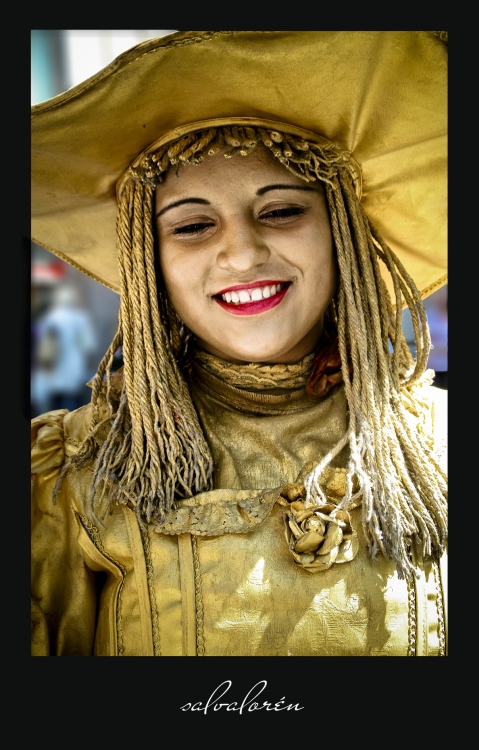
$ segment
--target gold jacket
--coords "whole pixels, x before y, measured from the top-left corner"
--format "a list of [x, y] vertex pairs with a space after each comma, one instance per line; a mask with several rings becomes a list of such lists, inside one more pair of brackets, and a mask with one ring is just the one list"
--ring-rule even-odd
[[[32, 578], [32, 655], [80, 656], [358, 656], [445, 655], [447, 647], [445, 573], [445, 557], [438, 563], [416, 559], [419, 576], [412, 584], [398, 578], [394, 562], [380, 558], [374, 563], [367, 556], [358, 507], [350, 512], [359, 537], [359, 552], [353, 561], [313, 574], [294, 564], [288, 550], [279, 495], [284, 484], [295, 481], [307, 463], [315, 462], [339, 440], [346, 428], [346, 401], [342, 384], [321, 399], [310, 397], [303, 388], [279, 397], [236, 389], [195, 365], [190, 387], [215, 463], [215, 489], [180, 502], [159, 531], [154, 525], [142, 530], [132, 509], [117, 505], [102, 523], [94, 522], [86, 510], [86, 497], [94, 466], [64, 473], [56, 505], [51, 494], [65, 459], [76, 452], [92, 424], [93, 412], [90, 404], [70, 413], [62, 409], [40, 416], [32, 421]], [[428, 408], [421, 428], [434, 434], [436, 450], [445, 455], [445, 392], [431, 387], [427, 391]], [[323, 479], [328, 492], [340, 497], [343, 492], [347, 453], [343, 451]]]

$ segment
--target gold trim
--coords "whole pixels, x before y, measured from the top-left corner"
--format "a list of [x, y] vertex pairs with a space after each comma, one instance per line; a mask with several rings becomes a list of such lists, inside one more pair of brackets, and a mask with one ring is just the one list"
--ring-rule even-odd
[[202, 593], [201, 588], [200, 567], [198, 549], [198, 545], [196, 536], [191, 537], [193, 555], [195, 590], [196, 618], [196, 626], [197, 656], [205, 656], [204, 626], [204, 613]]
[[408, 645], [407, 656], [416, 656], [417, 619], [416, 615], [417, 609], [416, 591], [414, 581], [408, 576], [406, 582], [407, 583], [408, 605]]
[[448, 582], [447, 573], [447, 553], [444, 553], [440, 559], [438, 565], [439, 577], [442, 595], [441, 600], [442, 621], [444, 628], [444, 645], [445, 651], [444, 655], [448, 656], [448, 617], [447, 580]]
[[446, 621], [444, 607], [444, 593], [441, 580], [440, 571], [441, 562], [437, 563], [430, 558], [424, 559], [416, 545], [413, 549], [412, 559], [416, 569], [416, 573], [413, 583], [415, 589], [416, 603], [416, 656], [445, 656], [447, 652], [446, 639]]
[[436, 605], [438, 617], [438, 626], [439, 656], [446, 656], [446, 644], [445, 621], [443, 602], [443, 590], [441, 582], [440, 569], [438, 563], [433, 563], [433, 572], [435, 580], [436, 590]]
[[147, 580], [150, 602], [152, 626], [153, 648], [154, 656], [161, 656], [161, 650], [160, 633], [156, 600], [154, 588], [154, 580], [153, 567], [151, 555], [149, 535], [148, 528], [145, 530], [140, 527], [140, 532], [143, 545], [146, 566]]
[[426, 583], [426, 575], [424, 567], [424, 562], [419, 550], [415, 549], [415, 561], [416, 573], [414, 580], [416, 603], [416, 656], [421, 657], [428, 656], [428, 648], [427, 629], [428, 621]]
[[448, 273], [438, 280], [421, 291], [421, 295], [422, 299], [424, 299], [440, 288], [444, 286], [448, 283]]
[[87, 517], [81, 514], [77, 514], [79, 517], [86, 532], [94, 545], [102, 555], [119, 568], [122, 573], [122, 579], [119, 585], [118, 594], [118, 602], [116, 616], [117, 638], [117, 655], [122, 656], [124, 652], [123, 641], [122, 619], [121, 614], [121, 595], [126, 574], [126, 570], [122, 564], [117, 561], [105, 551], [99, 532], [98, 528], [92, 524]]
[[[174, 128], [159, 138], [142, 151], [129, 166], [116, 182], [116, 194], [118, 200], [131, 175], [130, 170], [139, 167], [144, 158], [169, 143], [177, 140], [191, 132], [232, 125], [243, 125], [279, 131], [283, 133], [296, 136], [304, 140], [321, 145], [337, 145], [328, 139], [321, 135], [286, 122], [246, 116], [242, 117], [230, 116], [197, 121]], [[362, 170], [360, 165], [350, 152], [348, 154], [357, 174], [353, 179], [358, 200], [362, 199], [363, 187]]]
[[219, 534], [248, 532], [265, 522], [269, 516], [277, 499], [280, 489], [269, 490], [227, 490], [221, 489], [207, 491], [186, 499], [177, 501], [176, 508], [166, 512], [162, 522], [152, 528], [156, 533], [176, 536], [186, 533], [203, 536], [215, 536]]

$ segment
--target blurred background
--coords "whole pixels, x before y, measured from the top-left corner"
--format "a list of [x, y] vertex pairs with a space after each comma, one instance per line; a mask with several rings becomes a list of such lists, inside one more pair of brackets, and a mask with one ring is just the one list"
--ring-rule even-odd
[[[62, 261], [32, 242], [31, 253], [31, 417], [52, 409], [66, 408], [71, 410], [89, 402], [91, 393], [86, 384], [93, 376], [116, 331], [119, 305], [119, 296]], [[102, 69], [121, 53], [147, 39], [170, 34], [172, 30], [32, 30], [31, 35], [31, 105], [46, 100], [76, 85]], [[447, 287], [443, 287], [425, 300], [433, 345], [428, 365], [436, 371], [435, 385], [447, 389]], [[403, 325], [406, 338], [414, 355], [413, 335], [410, 315], [406, 310]], [[116, 359], [116, 367], [121, 366], [121, 351]]]
[[[31, 390], [30, 409], [32, 418], [48, 410], [66, 408], [71, 410], [89, 402], [92, 390], [85, 385], [93, 376], [116, 331], [119, 306], [119, 296], [34, 243], [31, 243]], [[168, 34], [172, 30], [32, 30], [31, 35], [31, 105], [41, 102], [67, 90], [88, 78], [106, 66], [121, 53], [147, 39]], [[116, 368], [122, 364], [120, 351], [116, 361]]]

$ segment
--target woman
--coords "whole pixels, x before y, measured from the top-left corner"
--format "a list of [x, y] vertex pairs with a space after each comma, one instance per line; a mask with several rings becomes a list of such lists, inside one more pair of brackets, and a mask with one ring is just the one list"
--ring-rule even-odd
[[[444, 551], [446, 540], [446, 480], [442, 465], [444, 406], [425, 369], [430, 342], [421, 298], [445, 282], [441, 207], [444, 191], [444, 40], [432, 32], [182, 32], [137, 46], [83, 85], [34, 109], [34, 239], [121, 293], [119, 329], [93, 380], [92, 404], [71, 413], [54, 411], [33, 421], [33, 654], [44, 655], [445, 655]], [[417, 341], [417, 362], [412, 361], [402, 333], [400, 311], [404, 303], [410, 307]], [[124, 371], [109, 372], [118, 346], [123, 347]], [[115, 268], [113, 216], [118, 205]]]

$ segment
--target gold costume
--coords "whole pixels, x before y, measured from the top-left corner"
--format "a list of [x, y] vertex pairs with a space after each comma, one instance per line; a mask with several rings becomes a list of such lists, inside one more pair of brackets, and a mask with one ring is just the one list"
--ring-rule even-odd
[[[360, 506], [350, 512], [359, 537], [359, 552], [353, 561], [313, 575], [293, 565], [286, 543], [280, 494], [283, 484], [295, 481], [305, 466], [335, 444], [346, 428], [346, 402], [342, 385], [335, 386], [325, 398], [314, 399], [302, 387], [279, 396], [250, 392], [228, 385], [195, 363], [189, 386], [215, 461], [215, 489], [179, 503], [176, 511], [170, 511], [162, 532], [152, 526], [142, 530], [132, 509], [117, 506], [105, 517], [103, 528], [88, 517], [85, 501], [93, 467], [64, 475], [56, 506], [52, 502], [52, 491], [65, 458], [75, 453], [90, 428], [93, 417], [90, 404], [74, 412], [55, 411], [33, 420], [33, 482], [35, 503], [33, 507], [33, 654], [38, 655], [114, 655], [359, 656], [444, 655], [446, 646], [444, 582], [444, 563], [418, 561], [419, 577], [414, 583], [398, 579], [394, 561], [368, 559], [361, 527]], [[425, 389], [428, 404], [421, 428], [434, 433], [437, 453], [445, 453], [445, 392], [434, 388]], [[343, 451], [323, 479], [327, 492], [341, 498], [347, 456]]]
[[[134, 47], [84, 83], [32, 109], [32, 234], [36, 242], [122, 296], [118, 331], [94, 378], [92, 404], [70, 413], [62, 409], [33, 419], [32, 441], [32, 655], [125, 656], [434, 656], [447, 654], [445, 568], [446, 519], [445, 436], [445, 393], [424, 384], [430, 340], [422, 299], [447, 282], [446, 237], [447, 49], [443, 32], [180, 32]], [[272, 383], [257, 388], [258, 369], [247, 363], [249, 381], [189, 350], [189, 337], [200, 334], [178, 317], [157, 276], [158, 250], [154, 228], [154, 192], [169, 170], [192, 169], [204, 158], [245, 157], [257, 147], [305, 182], [320, 180], [327, 200], [339, 277], [331, 318], [341, 357], [334, 369], [318, 370], [314, 390], [306, 384], [313, 354], [284, 376], [285, 364], [269, 367]], [[397, 313], [406, 305], [411, 310], [418, 355], [413, 366]], [[122, 346], [125, 377], [112, 373], [113, 355]], [[265, 270], [245, 280], [256, 283], [271, 278]], [[289, 493], [302, 486], [308, 507]], [[381, 553], [375, 562], [368, 556], [367, 548]]]

